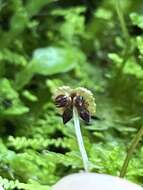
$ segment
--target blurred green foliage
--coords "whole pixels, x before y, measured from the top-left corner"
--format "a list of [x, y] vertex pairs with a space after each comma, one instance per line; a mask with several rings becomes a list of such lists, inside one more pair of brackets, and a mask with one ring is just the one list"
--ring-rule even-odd
[[[101, 173], [106, 173], [118, 176], [128, 148], [132, 139], [138, 130], [142, 126], [143, 98], [143, 15], [143, 2], [139, 0], [135, 1], [103, 0], [82, 0], [65, 1], [55, 0], [13, 0], [7, 1], [1, 0], [0, 3], [0, 134], [1, 138], [0, 143], [0, 183], [6, 189], [47, 190], [62, 177], [69, 174], [83, 169], [82, 163], [75, 136], [72, 122], [64, 126], [61, 119], [58, 114], [52, 100], [52, 93], [58, 86], [67, 85], [74, 87], [83, 86], [91, 90], [95, 95], [97, 106], [97, 119], [93, 118], [91, 123], [87, 126], [82, 122], [82, 128], [83, 136], [91, 164], [91, 171]], [[126, 177], [135, 182], [143, 185], [143, 148], [140, 143], [129, 165]]]

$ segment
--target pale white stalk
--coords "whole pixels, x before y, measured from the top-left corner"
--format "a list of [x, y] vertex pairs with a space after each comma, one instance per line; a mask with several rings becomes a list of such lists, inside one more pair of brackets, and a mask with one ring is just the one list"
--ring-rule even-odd
[[74, 106], [73, 111], [73, 117], [75, 129], [77, 139], [80, 151], [82, 158], [85, 171], [88, 172], [89, 170], [89, 162], [86, 151], [84, 145], [82, 136], [80, 126], [79, 118], [78, 113], [76, 108]]

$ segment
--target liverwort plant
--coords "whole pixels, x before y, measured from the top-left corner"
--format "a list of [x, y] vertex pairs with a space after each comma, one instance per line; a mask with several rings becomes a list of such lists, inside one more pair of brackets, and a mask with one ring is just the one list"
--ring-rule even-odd
[[87, 123], [90, 122], [91, 116], [92, 115], [94, 115], [96, 110], [96, 106], [95, 101], [93, 95], [90, 91], [86, 89], [81, 87], [73, 89], [67, 86], [62, 86], [57, 89], [53, 97], [56, 105], [59, 109], [63, 119], [63, 123], [65, 124], [73, 118], [76, 135], [80, 151], [82, 158], [85, 171], [89, 171], [89, 162], [88, 158], [83, 141], [83, 140], [80, 127], [80, 122], [79, 117]]

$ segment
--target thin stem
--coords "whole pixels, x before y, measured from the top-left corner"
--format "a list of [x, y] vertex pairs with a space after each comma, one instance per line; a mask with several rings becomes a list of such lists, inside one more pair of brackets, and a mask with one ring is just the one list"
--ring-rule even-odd
[[123, 68], [124, 68], [125, 64], [127, 61], [132, 51], [132, 45], [131, 47], [130, 37], [127, 26], [126, 25], [124, 16], [121, 5], [121, 1], [119, 0], [115, 0], [115, 6], [118, 17], [120, 24], [121, 29], [122, 31], [123, 37], [125, 41], [125, 48], [123, 50], [123, 57], [124, 57], [121, 68], [120, 69], [119, 73], [122, 72]]
[[89, 163], [86, 151], [84, 145], [82, 136], [80, 128], [80, 125], [78, 113], [76, 108], [74, 106], [73, 111], [73, 117], [75, 129], [76, 134], [79, 147], [82, 158], [85, 171], [87, 171], [88, 173], [89, 169]]
[[128, 44], [129, 39], [129, 35], [127, 27], [125, 23], [124, 17], [121, 6], [120, 1], [121, 0], [115, 0], [116, 2], [116, 9], [119, 20], [123, 34], [125, 39], [126, 39], [126, 40]]
[[135, 149], [137, 146], [139, 142], [140, 141], [143, 134], [143, 126], [142, 126], [134, 138], [129, 148], [129, 152], [128, 150], [127, 155], [123, 164], [122, 169], [121, 167], [120, 177], [125, 177], [126, 172], [128, 167], [129, 162], [131, 159], [132, 155], [135, 150]]

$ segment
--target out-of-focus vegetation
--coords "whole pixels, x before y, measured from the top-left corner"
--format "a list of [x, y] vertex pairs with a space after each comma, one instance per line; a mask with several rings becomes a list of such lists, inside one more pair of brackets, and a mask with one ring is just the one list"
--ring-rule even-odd
[[[50, 0], [1, 0], [0, 3], [0, 137], [0, 182], [6, 189], [47, 190], [62, 177], [69, 174], [83, 169], [82, 162], [76, 141], [72, 122], [64, 126], [61, 119], [58, 114], [52, 101], [52, 92], [59, 86], [64, 85], [68, 85], [72, 87], [84, 86], [92, 91], [96, 98], [97, 108], [97, 112], [96, 116], [88, 126], [82, 123], [82, 131], [87, 151], [92, 167], [91, 171], [101, 173], [107, 173], [113, 175], [119, 175], [128, 147], [132, 139], [142, 125], [143, 99], [143, 2], [139, 0], [134, 1], [128, 0], [74, 0], [70, 1]], [[141, 141], [130, 162], [127, 172], [126, 177], [132, 181], [143, 185], [143, 149]]]

